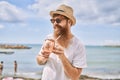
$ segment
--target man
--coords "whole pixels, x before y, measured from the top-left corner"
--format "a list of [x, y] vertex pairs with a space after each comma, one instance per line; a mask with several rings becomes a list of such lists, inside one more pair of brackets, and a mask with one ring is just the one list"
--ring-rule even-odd
[[53, 25], [54, 33], [50, 35], [47, 36], [47, 39], [53, 39], [55, 43], [55, 45], [52, 51], [52, 53], [45, 50], [44, 49], [44, 44], [42, 47], [40, 51], [38, 57], [37, 55], [37, 60], [38, 64], [45, 64], [45, 65], [42, 76], [42, 80], [78, 80], [81, 74], [83, 68], [85, 68], [87, 66], [86, 61], [85, 49], [84, 47], [76, 36], [72, 34], [71, 29], [71, 28], [76, 22], [76, 20], [74, 16], [73, 15], [73, 10], [70, 6], [64, 5], [60, 5], [56, 11], [52, 11], [50, 12], [51, 18], [52, 16], [51, 22]]
[[3, 70], [3, 61], [1, 61], [0, 66], [0, 76], [2, 74]]

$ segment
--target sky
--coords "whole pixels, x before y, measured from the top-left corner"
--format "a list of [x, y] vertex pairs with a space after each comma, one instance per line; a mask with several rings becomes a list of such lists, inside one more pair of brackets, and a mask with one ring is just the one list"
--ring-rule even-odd
[[52, 10], [56, 10], [59, 5], [64, 4], [68, 5], [72, 7], [74, 11], [74, 15], [76, 18], [77, 22], [71, 29], [73, 34], [79, 38], [83, 44], [88, 45], [95, 45], [114, 44], [120, 44], [120, 4], [119, 6], [120, 0], [0, 0], [0, 43], [5, 44], [3, 43], [8, 43], [27, 44], [42, 44], [46, 36], [47, 35], [53, 32], [52, 23], [51, 25], [50, 18], [51, 18], [49, 14], [50, 11]]

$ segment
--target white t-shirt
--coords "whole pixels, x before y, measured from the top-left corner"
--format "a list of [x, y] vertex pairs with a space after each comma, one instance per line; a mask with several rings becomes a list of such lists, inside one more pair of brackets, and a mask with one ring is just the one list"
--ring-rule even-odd
[[[67, 76], [66, 74], [65, 74], [63, 66], [61, 61], [58, 57], [58, 56], [53, 53], [51, 53], [47, 62], [45, 65], [44, 70], [43, 68], [42, 80], [72, 80], [68, 77]], [[83, 68], [87, 67], [86, 59], [85, 48], [78, 39], [74, 36], [71, 40], [70, 43], [69, 47], [64, 50], [64, 53], [67, 58], [72, 65], [78, 68]], [[49, 39], [51, 36], [48, 36]], [[42, 52], [38, 53], [41, 54], [41, 53]]]

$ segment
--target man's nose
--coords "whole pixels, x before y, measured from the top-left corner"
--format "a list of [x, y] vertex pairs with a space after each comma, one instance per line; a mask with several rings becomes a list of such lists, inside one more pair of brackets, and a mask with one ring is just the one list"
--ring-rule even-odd
[[54, 30], [57, 26], [55, 25], [53, 25]]
[[53, 23], [54, 26], [58, 24], [56, 21]]

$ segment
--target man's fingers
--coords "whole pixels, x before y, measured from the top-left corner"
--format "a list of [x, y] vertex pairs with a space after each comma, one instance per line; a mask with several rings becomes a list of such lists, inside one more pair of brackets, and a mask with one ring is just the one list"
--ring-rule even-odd
[[44, 50], [41, 50], [41, 53], [43, 57], [48, 58], [50, 54], [51, 53]]
[[48, 55], [42, 55], [43, 57], [48, 58], [50, 56]]
[[52, 49], [62, 51], [65, 50], [60, 46], [56, 46]]
[[51, 51], [56, 54], [60, 54], [64, 53], [63, 49], [62, 51], [60, 50], [54, 49], [56, 50]]

